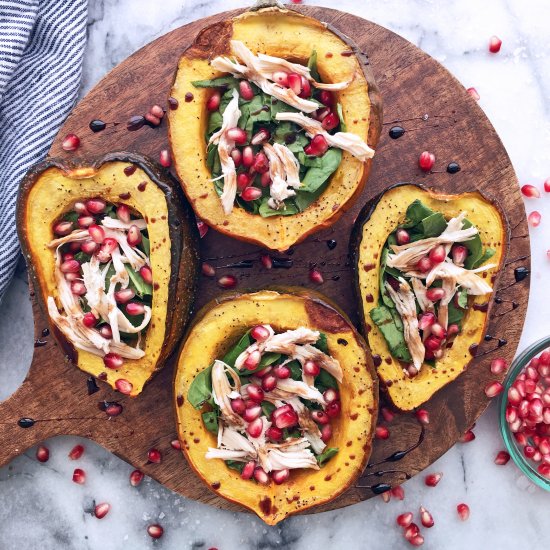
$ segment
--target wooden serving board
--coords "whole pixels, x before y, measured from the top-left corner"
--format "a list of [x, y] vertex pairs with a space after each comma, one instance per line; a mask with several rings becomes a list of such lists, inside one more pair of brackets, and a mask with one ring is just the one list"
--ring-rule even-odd
[[[347, 257], [350, 231], [358, 211], [366, 201], [396, 182], [418, 182], [450, 194], [477, 189], [498, 199], [509, 218], [511, 237], [507, 262], [498, 284], [497, 301], [490, 312], [489, 334], [501, 339], [488, 339], [479, 346], [478, 355], [464, 374], [437, 394], [426, 406], [432, 417], [423, 442], [399, 462], [386, 469], [395, 471], [381, 476], [365, 476], [358, 485], [368, 486], [377, 483], [397, 484], [435, 462], [472, 425], [489, 403], [482, 388], [494, 377], [489, 371], [490, 360], [499, 355], [511, 362], [519, 340], [527, 308], [529, 277], [521, 278], [529, 268], [530, 253], [527, 224], [516, 176], [502, 143], [484, 113], [456, 79], [435, 60], [410, 43], [386, 29], [361, 18], [334, 10], [305, 6], [298, 11], [330, 23], [352, 38], [368, 55], [384, 101], [385, 121], [371, 176], [357, 204], [333, 227], [307, 240], [281, 257], [293, 267], [267, 270], [260, 265], [260, 248], [229, 239], [211, 230], [201, 242], [202, 259], [218, 267], [218, 276], [231, 272], [239, 278], [239, 288], [260, 288], [278, 283], [314, 287], [336, 301], [357, 322], [357, 304], [352, 291], [352, 270]], [[99, 381], [99, 391], [89, 396], [86, 375], [68, 363], [53, 338], [42, 333], [48, 325], [33, 299], [37, 345], [29, 374], [20, 389], [0, 406], [0, 466], [43, 439], [60, 434], [73, 434], [90, 438], [173, 490], [185, 496], [231, 510], [243, 510], [213, 494], [190, 469], [181, 453], [171, 448], [170, 441], [176, 438], [172, 392], [173, 360], [134, 400], [118, 394]], [[52, 146], [51, 155], [67, 158], [74, 154], [92, 158], [110, 151], [137, 151], [158, 159], [160, 150], [168, 147], [165, 121], [158, 130], [146, 126], [132, 133], [125, 128], [129, 117], [146, 113], [153, 103], [165, 106], [179, 55], [202, 27], [235, 15], [238, 11], [219, 14], [177, 29], [145, 46], [112, 70], [75, 108]], [[389, 425], [391, 438], [375, 442], [372, 461], [377, 462], [418, 442], [420, 427], [412, 415], [398, 415]], [[374, 496], [373, 490], [357, 486], [313, 512], [343, 507]], [[202, 277], [196, 300], [197, 308], [221, 292], [214, 279]], [[417, 168], [418, 155], [425, 149], [436, 153], [435, 171], [427, 176]], [[65, 153], [59, 144], [67, 133], [76, 133], [83, 143], [77, 153]], [[125, 408], [120, 416], [110, 419], [97, 405], [104, 400], [120, 402]], [[308, 271], [314, 262], [324, 274], [325, 283], [318, 287], [308, 280]], [[147, 451], [153, 446], [163, 451], [163, 462], [158, 465], [147, 463]], [[107, 129], [94, 135], [87, 126], [93, 118], [109, 122]], [[399, 140], [390, 139], [388, 131], [398, 124], [407, 130]], [[24, 416], [36, 420], [33, 426], [23, 430], [17, 422]], [[252, 260], [252, 267], [231, 268], [223, 266], [244, 260]], [[456, 174], [447, 173], [446, 166], [454, 160], [463, 168]], [[326, 244], [329, 239], [337, 242], [333, 250]]]

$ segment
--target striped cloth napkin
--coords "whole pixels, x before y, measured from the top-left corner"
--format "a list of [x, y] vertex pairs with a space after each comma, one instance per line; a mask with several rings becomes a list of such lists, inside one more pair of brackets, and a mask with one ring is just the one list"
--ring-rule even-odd
[[0, 0], [0, 303], [16, 266], [19, 250], [15, 222], [15, 207], [18, 185], [29, 167], [45, 156], [56, 133], [74, 104], [78, 94], [86, 39], [87, 0]]

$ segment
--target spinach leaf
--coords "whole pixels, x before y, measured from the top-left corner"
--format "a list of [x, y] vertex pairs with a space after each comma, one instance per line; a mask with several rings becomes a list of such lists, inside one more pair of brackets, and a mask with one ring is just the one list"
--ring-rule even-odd
[[276, 121], [276, 114], [282, 112], [299, 112], [297, 109], [271, 96], [269, 104], [270, 108], [271, 119], [279, 124], [279, 121]]
[[316, 457], [318, 464], [321, 466], [327, 462], [332, 458], [338, 453], [339, 449], [337, 448], [327, 447], [325, 451]]
[[496, 250], [491, 248], [486, 248], [481, 257], [475, 262], [473, 263], [472, 268], [473, 269], [479, 267], [496, 254]]
[[425, 205], [418, 199], [412, 202], [407, 209], [406, 214], [406, 222], [400, 227], [408, 228], [412, 227], [420, 223], [425, 218], [426, 218], [434, 213], [434, 211]]
[[[222, 127], [222, 114], [218, 111], [213, 111], [210, 115], [206, 132], [207, 141], [209, 140], [211, 135]], [[217, 150], [217, 147], [214, 148]]]
[[261, 401], [261, 406], [263, 414], [269, 418], [270, 418], [272, 412], [276, 409], [275, 405], [268, 401]]
[[403, 329], [403, 325], [398, 313], [396, 311], [385, 306], [380, 306], [370, 311], [370, 316], [372, 320], [377, 326], [386, 340], [389, 349], [392, 355], [396, 358], [403, 361], [410, 362], [412, 359], [404, 338]]
[[300, 191], [309, 192], [315, 192], [322, 184], [326, 182], [331, 175], [336, 171], [341, 162], [342, 157], [342, 153], [341, 149], [331, 148], [321, 157], [322, 163], [321, 167], [310, 167], [302, 181], [302, 186], [300, 187]]
[[144, 253], [148, 256], [150, 256], [150, 242], [149, 238], [142, 234], [142, 238], [141, 247]]
[[241, 462], [232, 460], [226, 460], [225, 463], [226, 464], [228, 468], [238, 471], [241, 474], [243, 470], [245, 465], [245, 462]]
[[379, 276], [380, 294], [383, 304], [388, 307], [395, 309], [395, 305], [393, 301], [389, 295], [385, 286], [385, 277], [386, 271], [390, 272], [386, 265], [387, 259], [389, 252], [389, 248], [385, 248], [382, 250], [380, 263]]
[[310, 74], [313, 79], [318, 82], [321, 82], [320, 77], [317, 66], [317, 54], [316, 50], [312, 50], [311, 54], [309, 58], [307, 66], [310, 70]]
[[[486, 249], [484, 253], [480, 235], [478, 234], [472, 239], [462, 243], [468, 250], [468, 255], [464, 263], [464, 267], [467, 269], [474, 269], [482, 264], [495, 254], [494, 249]], [[464, 219], [462, 229], [466, 229], [472, 227], [473, 225], [469, 220]]]
[[321, 196], [324, 192], [328, 186], [328, 182], [324, 182], [326, 183], [321, 186], [314, 192], [307, 192], [298, 190], [294, 198], [294, 202], [301, 213], [307, 208]]
[[126, 269], [128, 273], [130, 282], [130, 286], [139, 297], [142, 297], [146, 295], [152, 295], [153, 291], [152, 285], [145, 282], [141, 276], [134, 269], [130, 264], [125, 264]]
[[284, 429], [283, 430], [283, 440], [285, 440], [289, 438], [301, 438], [302, 436], [301, 432], [297, 429], [290, 431], [286, 428]]
[[259, 214], [263, 217], [269, 217], [278, 215], [285, 216], [292, 215], [298, 213], [298, 209], [291, 201], [287, 199], [284, 209], [278, 210], [272, 209], [268, 204], [268, 197], [265, 197], [262, 201], [259, 208]]
[[218, 434], [218, 413], [215, 411], [211, 411], [202, 413], [202, 419], [205, 426], [207, 430], [216, 435]]
[[76, 253], [74, 257], [80, 263], [86, 263], [90, 261], [91, 257], [92, 256], [81, 251], [77, 253]]
[[422, 234], [423, 234], [422, 238], [436, 237], [440, 235], [445, 230], [447, 226], [447, 222], [445, 218], [441, 212], [435, 212], [425, 218], [420, 222], [421, 230]]
[[338, 389], [338, 384], [335, 378], [329, 373], [322, 368], [319, 374], [315, 380], [315, 386], [323, 394], [324, 390], [329, 388]]
[[235, 367], [235, 362], [238, 356], [247, 348], [253, 343], [253, 339], [250, 335], [250, 330], [245, 333], [234, 347], [224, 356], [222, 360], [231, 367]]
[[328, 348], [327, 335], [321, 332], [319, 332], [319, 337], [315, 344], [313, 344], [314, 346], [315, 347], [327, 355], [329, 351]]
[[285, 365], [290, 369], [291, 373], [291, 378], [298, 381], [302, 380], [302, 370], [300, 364], [297, 360], [294, 360], [290, 362]]
[[337, 103], [337, 112], [340, 122], [340, 131], [345, 132], [347, 131], [347, 127], [344, 120], [343, 109], [342, 105], [339, 103]]
[[76, 212], [74, 211], [70, 211], [64, 214], [62, 219], [65, 221], [69, 221], [73, 223], [76, 223], [80, 215]]
[[188, 391], [187, 398], [190, 404], [196, 409], [200, 409], [202, 405], [210, 399], [212, 394], [212, 386], [211, 373], [212, 367], [210, 366], [197, 374], [190, 386]]
[[451, 301], [448, 306], [448, 324], [456, 324], [460, 326], [462, 321], [465, 314], [465, 310], [464, 310], [455, 306], [454, 301]]
[[457, 298], [458, 306], [463, 309], [467, 309], [468, 305], [468, 300], [467, 289], [462, 289], [457, 293]]
[[253, 374], [263, 369], [264, 368], [277, 362], [282, 358], [281, 354], [272, 352], [268, 352], [263, 355], [259, 364], [254, 370], [249, 370], [245, 369], [238, 374], [242, 377], [245, 377]]
[[219, 78], [204, 80], [193, 81], [192, 83], [194, 87], [200, 88], [223, 87], [235, 88], [238, 86], [239, 80], [232, 76], [219, 77]]

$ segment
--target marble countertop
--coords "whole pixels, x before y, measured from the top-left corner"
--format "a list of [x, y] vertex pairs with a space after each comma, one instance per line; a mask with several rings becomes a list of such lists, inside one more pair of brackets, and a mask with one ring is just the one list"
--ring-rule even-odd
[[[277, 527], [267, 527], [254, 516], [217, 510], [184, 498], [147, 479], [138, 489], [127, 483], [131, 467], [91, 442], [82, 441], [86, 449], [78, 464], [88, 473], [84, 487], [71, 482], [74, 465], [66, 455], [78, 440], [64, 436], [46, 442], [52, 458], [44, 465], [35, 461], [33, 448], [0, 471], [0, 549], [89, 549], [196, 548], [228, 550], [247, 548], [323, 549], [336, 543], [350, 549], [408, 548], [394, 520], [398, 514], [425, 505], [435, 517], [435, 527], [425, 530], [426, 548], [515, 548], [520, 542], [527, 547], [543, 547], [549, 543], [548, 516], [549, 494], [531, 484], [511, 462], [504, 467], [493, 465], [494, 456], [504, 447], [497, 429], [496, 407], [494, 403], [477, 423], [474, 442], [456, 445], [425, 472], [444, 472], [442, 482], [434, 489], [424, 486], [424, 473], [404, 484], [405, 500], [386, 503], [379, 497], [338, 511], [292, 518]], [[341, 0], [337, 2], [318, 0], [316, 4], [348, 11], [386, 26], [428, 52], [454, 73], [466, 87], [474, 86], [481, 96], [480, 103], [499, 133], [509, 153], [521, 183], [531, 183], [539, 187], [550, 174], [550, 39], [548, 28], [550, 9], [547, 0], [531, 0], [528, 5], [517, 0], [466, 0], [452, 4], [428, 0]], [[90, 0], [87, 45], [82, 96], [110, 69], [141, 46], [173, 28], [218, 11], [248, 5], [242, 0], [214, 0], [208, 3], [195, 0]], [[0, 400], [8, 396], [22, 383], [32, 356], [33, 329], [25, 270], [21, 266], [0, 310]], [[528, 213], [536, 208], [543, 215], [540, 226], [531, 230], [532, 255], [531, 300], [519, 350], [549, 333], [550, 313], [548, 306], [549, 257], [550, 195], [526, 202]], [[94, 499], [112, 504], [110, 515], [99, 521], [85, 512]], [[166, 533], [156, 543], [146, 533], [147, 524], [162, 523]], [[504, 41], [500, 54], [489, 54], [486, 43], [494, 33]], [[469, 521], [458, 521], [456, 504], [466, 501], [472, 510]]]

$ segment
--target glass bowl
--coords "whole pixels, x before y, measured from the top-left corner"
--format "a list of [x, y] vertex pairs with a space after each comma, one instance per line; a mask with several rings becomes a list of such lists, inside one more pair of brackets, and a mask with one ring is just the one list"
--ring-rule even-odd
[[508, 451], [512, 459], [522, 472], [534, 483], [545, 490], [550, 491], [550, 479], [541, 475], [533, 465], [536, 464], [525, 457], [521, 448], [517, 442], [509, 428], [506, 418], [506, 409], [508, 402], [508, 390], [522, 370], [529, 364], [530, 360], [538, 355], [543, 351], [550, 348], [550, 337], [546, 337], [531, 345], [520, 354], [514, 360], [505, 380], [504, 385], [504, 391], [501, 393], [499, 405], [499, 418], [500, 430]]

